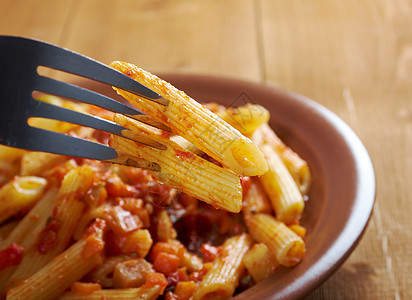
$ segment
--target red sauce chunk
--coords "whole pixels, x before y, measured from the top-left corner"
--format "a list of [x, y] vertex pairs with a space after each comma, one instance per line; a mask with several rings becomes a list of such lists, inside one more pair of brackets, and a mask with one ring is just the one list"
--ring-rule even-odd
[[164, 252], [160, 252], [156, 257], [153, 264], [154, 269], [159, 272], [164, 274], [165, 275], [169, 275], [176, 271], [177, 271], [180, 262], [179, 258], [175, 255]]
[[204, 243], [200, 249], [199, 250], [200, 253], [202, 253], [204, 261], [207, 262], [212, 262], [218, 255], [220, 251], [220, 248], [218, 247], [212, 246], [212, 245], [208, 243]]
[[91, 235], [86, 238], [84, 247], [82, 253], [82, 257], [85, 261], [95, 256], [100, 254], [103, 250], [105, 245], [104, 241], [100, 239], [94, 235]]
[[195, 154], [189, 151], [183, 151], [176, 149], [175, 148], [175, 152], [176, 156], [183, 160], [189, 159], [194, 157], [195, 155]]
[[106, 228], [106, 222], [104, 219], [98, 218], [85, 230], [83, 237], [85, 238], [90, 235], [94, 233], [99, 234], [97, 235], [102, 235], [103, 232]]
[[165, 276], [161, 273], [155, 272], [149, 272], [147, 275], [145, 284], [142, 286], [146, 287], [150, 287], [159, 286], [160, 288], [160, 294], [162, 295], [164, 291], [167, 286], [167, 280]]
[[13, 242], [10, 246], [0, 251], [0, 271], [5, 268], [19, 265], [23, 257], [24, 248], [14, 243]]
[[47, 225], [40, 234], [40, 236], [38, 246], [38, 250], [41, 254], [45, 254], [46, 253], [53, 248], [56, 242], [58, 233], [61, 227], [61, 221], [53, 218], [51, 218], [48, 223]]

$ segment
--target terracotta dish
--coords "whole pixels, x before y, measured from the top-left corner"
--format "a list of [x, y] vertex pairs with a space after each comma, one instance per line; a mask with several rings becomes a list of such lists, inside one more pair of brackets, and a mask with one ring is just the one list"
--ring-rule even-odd
[[[311, 169], [313, 180], [301, 224], [307, 228], [306, 246], [307, 250], [304, 260], [295, 267], [277, 270], [272, 276], [242, 293], [238, 294], [234, 299], [297, 299], [305, 297], [320, 285], [340, 267], [357, 245], [366, 227], [372, 212], [375, 196], [375, 177], [373, 167], [365, 147], [353, 131], [338, 116], [314, 101], [298, 94], [263, 85], [243, 81], [214, 77], [173, 74], [159, 75], [199, 102], [217, 102], [227, 106], [241, 105], [249, 102], [261, 104], [271, 112], [270, 124], [283, 141], [307, 161]], [[106, 93], [110, 89], [104, 88]]]

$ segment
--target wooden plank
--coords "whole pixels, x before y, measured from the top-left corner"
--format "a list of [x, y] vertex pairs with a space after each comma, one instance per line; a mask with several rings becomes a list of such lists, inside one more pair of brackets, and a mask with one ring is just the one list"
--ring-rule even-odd
[[128, 0], [118, 1], [104, 0], [83, 1], [69, 33], [66, 46], [80, 52], [93, 57], [105, 63], [109, 63], [114, 60], [121, 60], [128, 61], [153, 72], [175, 72], [198, 73], [223, 76], [231, 76], [244, 79], [255, 80], [259, 79], [259, 69], [256, 38], [255, 32], [253, 2], [249, 0], [213, 1], [215, 0], [199, 1], [178, 0], [156, 1], [146, 0], [142, 1]]
[[285, 1], [263, 1], [261, 5], [263, 48], [266, 79], [284, 88], [296, 91], [312, 98], [331, 109], [341, 117], [356, 131], [367, 147], [374, 163], [378, 181], [377, 201], [372, 219], [360, 245], [340, 270], [319, 289], [311, 295], [308, 299], [406, 299], [412, 297], [412, 292], [409, 286], [412, 281], [410, 270], [412, 266], [410, 242], [412, 236], [409, 219], [412, 206], [410, 201], [411, 187], [406, 178], [410, 178], [412, 142], [412, 84], [412, 33], [410, 17], [412, 10], [411, 3], [406, 1], [303, 1], [299, 0]]
[[313, 1], [295, 0], [284, 1], [258, 0], [206, 0], [202, 1], [176, 0], [153, 1], [149, 0], [77, 0], [63, 1], [41, 0], [1, 0], [0, 5], [0, 34], [20, 35], [42, 39], [62, 45], [107, 63], [116, 59], [127, 60], [155, 73], [170, 72], [200, 73], [258, 81], [264, 79], [269, 83], [307, 95], [335, 112], [356, 131], [369, 151], [374, 163], [378, 183], [377, 200], [373, 216], [366, 233], [354, 253], [337, 273], [311, 295], [308, 299], [412, 299], [411, 281], [412, 249], [409, 245], [412, 235], [409, 218], [412, 211], [410, 176], [412, 167], [412, 21], [412, 3], [407, 0], [376, 0], [354, 1], [326, 0]]
[[76, 0], [64, 1], [34, 0], [17, 1], [11, 0], [2, 0], [0, 3], [0, 34], [21, 36], [35, 38], [47, 41], [51, 43], [60, 43], [65, 34], [66, 26], [66, 22], [75, 6]]

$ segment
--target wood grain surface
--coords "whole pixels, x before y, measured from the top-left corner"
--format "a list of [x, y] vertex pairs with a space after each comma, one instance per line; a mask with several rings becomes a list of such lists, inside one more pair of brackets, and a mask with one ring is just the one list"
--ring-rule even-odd
[[412, 0], [320, 0], [316, 1], [294, 0], [196, 0], [70, 0], [64, 1], [42, 0], [0, 0], [0, 34], [15, 35], [37, 38], [66, 47], [106, 63], [118, 59], [132, 62], [152, 72], [175, 72], [214, 75], [248, 80], [277, 86], [306, 95], [333, 111], [352, 127], [364, 143], [370, 154], [375, 168], [377, 181], [377, 197], [372, 218], [365, 234], [358, 247], [340, 269], [319, 288], [310, 295], [307, 299], [412, 299], [412, 236], [410, 216], [412, 209], [411, 193], [412, 143]]

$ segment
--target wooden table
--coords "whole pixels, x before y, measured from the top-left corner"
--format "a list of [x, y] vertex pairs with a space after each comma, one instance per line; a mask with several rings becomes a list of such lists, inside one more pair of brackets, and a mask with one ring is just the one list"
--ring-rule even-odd
[[410, 222], [412, 185], [410, 183], [412, 160], [412, 2], [407, 0], [373, 0], [353, 1], [331, 0], [306, 1], [302, 0], [226, 0], [204, 0], [200, 1], [178, 0], [69, 0], [65, 1], [43, 0], [0, 0], [0, 34], [18, 35], [42, 39], [74, 50], [106, 63], [118, 59], [132, 62], [152, 72], [176, 72], [215, 75], [242, 79], [274, 85], [306, 95], [332, 110], [351, 126], [363, 141], [373, 160], [377, 179], [377, 197], [373, 215], [363, 239], [350, 257], [333, 276], [311, 295], [307, 299], [412, 299], [412, 255]]

